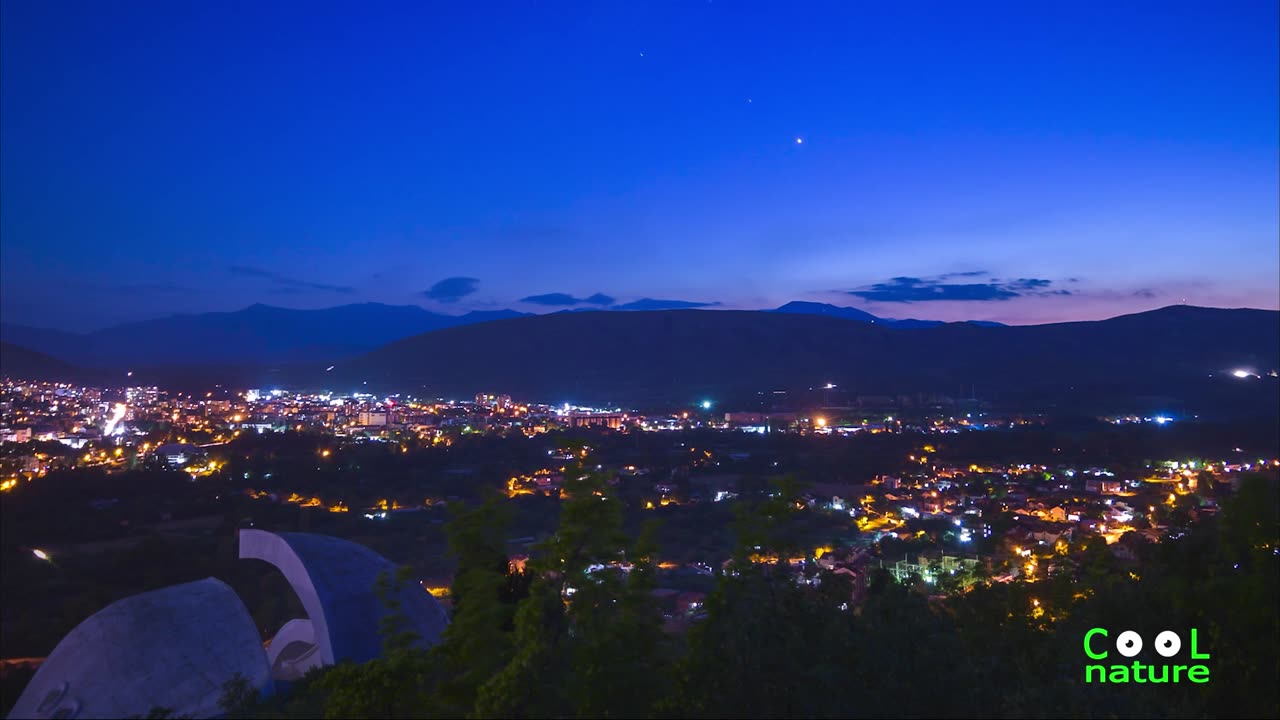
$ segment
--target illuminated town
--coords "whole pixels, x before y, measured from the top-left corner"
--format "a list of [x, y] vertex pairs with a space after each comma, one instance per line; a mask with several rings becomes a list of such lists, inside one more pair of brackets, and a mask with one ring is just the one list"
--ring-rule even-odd
[[[346, 457], [372, 445], [403, 454], [441, 452], [467, 438], [488, 438], [545, 449], [542, 463], [519, 462], [501, 486], [507, 496], [563, 497], [567, 462], [603, 473], [645, 512], [666, 513], [701, 504], [731, 503], [748, 490], [750, 476], [780, 477], [795, 469], [795, 458], [760, 447], [770, 437], [788, 436], [820, 443], [852, 443], [882, 435], [911, 450], [874, 472], [812, 476], [790, 501], [828, 528], [839, 528], [839, 545], [825, 544], [784, 560], [798, 567], [810, 563], [865, 579], [869, 564], [891, 568], [896, 578], [949, 586], [954, 574], [965, 588], [979, 575], [996, 582], [1030, 582], [1074, 570], [1073, 553], [1094, 537], [1103, 538], [1118, 558], [1135, 561], [1135, 543], [1159, 543], [1175, 513], [1190, 519], [1217, 512], [1216, 488], [1228, 492], [1241, 473], [1280, 468], [1280, 459], [1244, 456], [1238, 447], [1229, 456], [1160, 458], [1143, 464], [1077, 465], [1042, 457], [1035, 462], [954, 464], [938, 452], [957, 436], [1045, 425], [1045, 417], [970, 413], [960, 417], [868, 417], [849, 408], [821, 408], [806, 412], [716, 412], [711, 400], [655, 416], [622, 409], [539, 404], [488, 393], [461, 400], [222, 389], [199, 396], [166, 393], [153, 387], [87, 388], [63, 384], [6, 380], [0, 398], [0, 486], [7, 494], [52, 472], [93, 469], [110, 474], [164, 467], [185, 478], [260, 501], [359, 515], [380, 522], [391, 514], [445, 507], [459, 495], [387, 490], [370, 503], [338, 487], [281, 487], [270, 466], [243, 473], [238, 448], [291, 436], [313, 443], [316, 472], [341, 473]], [[659, 461], [639, 465], [618, 447], [622, 437], [649, 434], [665, 452]], [[1100, 424], [1166, 426], [1175, 420], [1159, 415], [1097, 418]], [[692, 557], [682, 550], [671, 554], [689, 568], [706, 569], [729, 561], [725, 556]], [[888, 539], [913, 553], [889, 559], [879, 549]]]
[[204, 3], [2, 0], [0, 25], [0, 719], [609, 718], [1280, 718], [1280, 539], [1280, 2], [555, 2]]

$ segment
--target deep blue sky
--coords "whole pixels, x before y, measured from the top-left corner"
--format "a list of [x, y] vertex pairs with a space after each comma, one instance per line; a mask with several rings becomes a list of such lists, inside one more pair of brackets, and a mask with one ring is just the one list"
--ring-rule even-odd
[[162, 3], [5, 0], [0, 6], [0, 307], [5, 321], [80, 330], [176, 312], [237, 309], [255, 302], [306, 308], [375, 300], [441, 310], [562, 308], [520, 300], [555, 293], [545, 302], [674, 300], [756, 309], [798, 299], [857, 306], [885, 316], [1025, 322], [1097, 318], [1175, 303], [1276, 308], [1280, 303], [1277, 3], [1272, 0], [1218, 2], [804, 3], [652, 2]]

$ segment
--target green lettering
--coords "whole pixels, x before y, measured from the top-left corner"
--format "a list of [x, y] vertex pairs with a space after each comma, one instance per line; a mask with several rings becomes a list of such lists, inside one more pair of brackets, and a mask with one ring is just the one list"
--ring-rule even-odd
[[1128, 666], [1122, 665], [1113, 665], [1110, 674], [1109, 682], [1116, 683], [1128, 683], [1130, 679]]
[[1141, 669], [1144, 667], [1140, 661], [1133, 661], [1133, 680], [1138, 683], [1144, 683], [1148, 682], [1142, 677]]
[[1106, 670], [1104, 666], [1100, 665], [1088, 665], [1086, 668], [1086, 682], [1094, 682], [1092, 671], [1097, 670], [1098, 674], [1099, 682], [1106, 683]]
[[1192, 659], [1210, 659], [1210, 653], [1198, 653], [1198, 630], [1194, 628], [1191, 629], [1190, 650]]
[[1180, 678], [1182, 671], [1187, 669], [1188, 666], [1182, 665], [1173, 665], [1174, 673], [1174, 677], [1172, 682], [1177, 683], [1181, 682]]
[[1101, 628], [1093, 628], [1085, 634], [1083, 643], [1085, 653], [1091, 659], [1098, 660], [1107, 659], [1108, 653], [1106, 650], [1099, 654], [1091, 650], [1090, 643], [1091, 637], [1096, 634], [1101, 634], [1104, 638], [1108, 636], [1108, 630]]
[[1188, 672], [1188, 678], [1195, 683], [1207, 683], [1209, 680], [1209, 667], [1202, 665], [1191, 666]]
[[1151, 683], [1165, 683], [1169, 682], [1169, 665], [1160, 665], [1161, 674], [1157, 677], [1155, 665], [1149, 666], [1149, 679]]

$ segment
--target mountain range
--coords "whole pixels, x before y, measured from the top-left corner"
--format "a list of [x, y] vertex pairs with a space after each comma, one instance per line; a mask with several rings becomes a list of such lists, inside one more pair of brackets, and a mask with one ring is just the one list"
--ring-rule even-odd
[[[90, 381], [123, 377], [125, 367], [135, 370], [132, 381], [196, 391], [217, 382], [237, 387], [306, 387], [339, 391], [403, 392], [426, 397], [466, 397], [478, 392], [503, 392], [534, 401], [653, 407], [712, 399], [723, 408], [762, 407], [760, 400], [783, 390], [796, 395], [832, 382], [842, 395], [978, 397], [1014, 408], [1230, 413], [1274, 417], [1280, 407], [1280, 381], [1270, 374], [1280, 367], [1280, 311], [1175, 306], [1098, 321], [1019, 326], [954, 323], [915, 325], [864, 319], [853, 309], [788, 305], [772, 311], [691, 310], [440, 316], [419, 309], [355, 306], [319, 311], [293, 311], [259, 306], [218, 316], [186, 316], [91, 333], [90, 338], [121, 336], [149, 346], [177, 346], [188, 351], [177, 364], [134, 356], [137, 366], [73, 367], [55, 355], [5, 342], [0, 348], [0, 371], [9, 376]], [[239, 344], [278, 359], [255, 363], [221, 346]], [[428, 328], [406, 337], [405, 324]], [[399, 312], [403, 322], [375, 323]], [[1248, 377], [1233, 377], [1236, 369], [1249, 370]]]
[[[881, 318], [857, 308], [836, 306], [831, 304], [800, 301], [793, 301], [768, 312], [793, 314], [816, 315], [861, 321], [896, 328], [914, 328], [933, 327], [948, 324], [944, 321], [911, 319], [893, 319]], [[971, 324], [990, 327], [1000, 327], [1002, 323], [987, 321], [967, 321]]]
[[[513, 310], [480, 311], [459, 315], [436, 314], [417, 306], [395, 306], [376, 303], [362, 303], [315, 310], [299, 310], [256, 304], [239, 311], [176, 315], [163, 318], [126, 323], [83, 334], [11, 324], [0, 324], [0, 340], [34, 350], [79, 366], [106, 368], [188, 365], [249, 365], [335, 361], [360, 355], [397, 340], [436, 330], [531, 315]], [[927, 327], [946, 324], [938, 321], [884, 319], [855, 308], [808, 302], [792, 302], [768, 312], [836, 317], [895, 327]], [[605, 310], [575, 310], [562, 313], [613, 312]]]
[[76, 379], [86, 374], [80, 369], [46, 354], [7, 342], [0, 340], [0, 372], [5, 376], [27, 380], [63, 380]]
[[[781, 390], [798, 391], [832, 382], [847, 392], [881, 395], [932, 393], [961, 397], [976, 391], [984, 397], [1016, 404], [1112, 403], [1123, 409], [1138, 400], [1154, 407], [1207, 407], [1240, 401], [1276, 411], [1278, 383], [1266, 374], [1280, 366], [1280, 312], [1175, 306], [1099, 321], [1023, 326], [985, 326], [953, 322], [931, 327], [900, 327], [827, 316], [772, 312], [680, 310], [633, 313], [596, 312], [544, 315], [450, 328], [408, 338], [342, 363], [308, 381], [331, 387], [396, 389], [423, 395], [463, 397], [482, 390], [558, 402], [689, 403], [704, 397], [725, 399], [742, 408], [754, 395]], [[1229, 375], [1236, 368], [1250, 368], [1263, 376], [1243, 383]]]
[[163, 318], [126, 323], [83, 334], [0, 323], [0, 339], [85, 367], [171, 366], [176, 365], [250, 365], [331, 360], [355, 356], [401, 338], [450, 327], [526, 315], [512, 310], [473, 312], [456, 316], [430, 312], [420, 307], [364, 303], [314, 310], [287, 309], [257, 303], [239, 311], [176, 315]]

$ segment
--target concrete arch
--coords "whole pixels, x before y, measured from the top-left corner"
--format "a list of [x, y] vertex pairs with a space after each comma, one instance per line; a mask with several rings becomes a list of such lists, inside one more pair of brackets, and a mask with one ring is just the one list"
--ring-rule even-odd
[[[274, 533], [253, 529], [240, 529], [239, 534], [239, 558], [264, 560], [280, 569], [306, 610], [322, 664], [331, 664], [345, 660], [363, 662], [380, 656], [382, 647], [379, 625], [388, 612], [375, 590], [378, 577], [384, 572], [394, 575], [397, 569], [395, 565], [366, 547], [333, 537], [303, 533]], [[429, 593], [414, 583], [401, 589], [397, 596], [399, 611], [407, 620], [408, 628], [418, 634], [420, 645], [435, 645], [448, 622], [447, 613]]]
[[314, 624], [308, 619], [294, 619], [285, 623], [277, 632], [267, 650], [268, 662], [271, 668], [273, 679], [281, 681], [297, 681], [310, 670], [323, 664], [319, 646], [316, 641]]
[[267, 661], [256, 626], [241, 600], [229, 586], [213, 577], [140, 594], [115, 602], [86, 619], [63, 638], [30, 681], [10, 713], [9, 718], [114, 718], [144, 715], [155, 706], [170, 708], [177, 716], [212, 717], [223, 713], [218, 705], [224, 683], [239, 672], [261, 691], [269, 692], [273, 686]]

